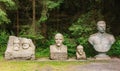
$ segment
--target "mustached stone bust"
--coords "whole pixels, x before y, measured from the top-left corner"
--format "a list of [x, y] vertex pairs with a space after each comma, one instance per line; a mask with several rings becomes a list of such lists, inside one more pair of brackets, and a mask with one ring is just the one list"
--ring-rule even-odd
[[17, 59], [22, 60], [31, 60], [35, 59], [35, 47], [31, 39], [17, 37], [15, 36], [9, 36], [9, 38], [7, 48], [5, 52], [5, 59], [8, 60], [13, 60]]
[[54, 40], [55, 38], [55, 44], [54, 45], [50, 45], [50, 59], [53, 60], [66, 60], [67, 58], [67, 46], [66, 46], [63, 44], [64, 38], [62, 34], [58, 33], [56, 34]]
[[98, 21], [97, 24], [97, 28], [98, 32], [94, 34], [90, 35], [89, 40], [90, 44], [92, 44], [94, 49], [98, 52], [98, 55], [95, 56], [96, 59], [109, 59], [111, 58], [107, 55], [106, 54], [110, 49], [112, 45], [115, 41], [115, 40], [114, 36], [105, 32], [106, 28], [106, 24], [105, 21]]

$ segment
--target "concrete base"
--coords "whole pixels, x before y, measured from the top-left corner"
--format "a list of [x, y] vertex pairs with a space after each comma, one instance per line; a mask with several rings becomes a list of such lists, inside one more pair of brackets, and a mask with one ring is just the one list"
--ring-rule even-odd
[[112, 59], [107, 55], [105, 54], [107, 53], [100, 53], [94, 57], [96, 58], [94, 59], [99, 60], [107, 60]]

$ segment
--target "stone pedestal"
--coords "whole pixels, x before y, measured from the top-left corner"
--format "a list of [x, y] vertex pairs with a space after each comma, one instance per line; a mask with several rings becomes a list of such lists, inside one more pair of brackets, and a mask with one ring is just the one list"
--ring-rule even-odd
[[67, 53], [56, 52], [52, 52], [54, 53], [51, 53], [51, 58], [49, 59], [56, 60], [66, 60], [67, 58]]
[[105, 54], [107, 53], [97, 53], [99, 54], [95, 56], [95, 59], [98, 60], [107, 60], [112, 59], [107, 55]]
[[50, 48], [50, 59], [53, 60], [67, 60], [68, 58], [67, 51], [67, 47], [64, 45], [60, 45], [62, 46], [58, 47], [55, 45], [51, 45]]

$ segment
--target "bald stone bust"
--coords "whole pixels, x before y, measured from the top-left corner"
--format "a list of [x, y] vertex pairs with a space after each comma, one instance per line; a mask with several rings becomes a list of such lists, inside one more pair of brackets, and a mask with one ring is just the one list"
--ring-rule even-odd
[[112, 45], [115, 41], [115, 40], [114, 36], [105, 32], [106, 28], [106, 24], [105, 21], [98, 21], [97, 23], [97, 27], [98, 33], [97, 33], [90, 35], [89, 40], [90, 44], [92, 44], [94, 48], [99, 54], [94, 57], [97, 59], [110, 59], [110, 58], [107, 54], [106, 56], [106, 51], [107, 53], [110, 49]]
[[62, 34], [58, 33], [55, 35], [55, 44], [54, 45], [50, 45], [50, 59], [55, 60], [66, 60], [67, 58], [67, 46], [66, 46], [63, 44], [64, 38]]

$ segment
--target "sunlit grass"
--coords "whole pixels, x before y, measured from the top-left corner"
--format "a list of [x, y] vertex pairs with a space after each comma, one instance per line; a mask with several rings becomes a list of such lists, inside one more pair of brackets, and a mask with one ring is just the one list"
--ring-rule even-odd
[[11, 61], [6, 60], [2, 57], [0, 57], [0, 71], [44, 71], [44, 69], [47, 69], [45, 71], [51, 71], [49, 70], [56, 71], [66, 71], [67, 67], [73, 65], [81, 65], [89, 63], [87, 60], [87, 62], [85, 61], [86, 62], [82, 61], [84, 62], [78, 61], [37, 61], [33, 60], [35, 61], [31, 61], [27, 60], [29, 61], [21, 60], [9, 60]]

